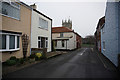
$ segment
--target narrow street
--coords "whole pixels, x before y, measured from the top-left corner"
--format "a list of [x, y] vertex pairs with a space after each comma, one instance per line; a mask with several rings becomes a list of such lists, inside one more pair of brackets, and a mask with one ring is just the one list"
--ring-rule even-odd
[[94, 51], [92, 48], [84, 48], [74, 51], [69, 52], [71, 53], [60, 55], [61, 56], [57, 56], [53, 58], [51, 58], [41, 63], [36, 64], [31, 66], [15, 72], [9, 74], [4, 76], [6, 78], [117, 78], [118, 75], [116, 71], [108, 69], [104, 66], [104, 64], [101, 60], [99, 56]]

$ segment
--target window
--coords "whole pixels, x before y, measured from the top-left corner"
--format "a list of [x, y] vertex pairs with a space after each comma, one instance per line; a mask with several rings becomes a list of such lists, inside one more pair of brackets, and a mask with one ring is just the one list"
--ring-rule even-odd
[[11, 49], [15, 49], [15, 36], [14, 35], [10, 35], [9, 38], [9, 48]]
[[19, 44], [20, 40], [19, 42], [19, 36], [17, 36], [17, 48], [19, 48], [20, 42]]
[[64, 47], [64, 40], [62, 40], [62, 47]]
[[105, 41], [103, 41], [103, 50], [105, 50]]
[[0, 9], [0, 13], [6, 16], [17, 19], [20, 19], [20, 5], [15, 2], [4, 2], [0, 3], [1, 5], [2, 3], [2, 12]]
[[63, 37], [63, 33], [60, 33], [60, 37]]
[[48, 21], [45, 20], [41, 18], [39, 18], [39, 27], [44, 29], [48, 29]]
[[48, 48], [48, 38], [46, 37], [42, 37], [38, 36], [38, 48]]
[[38, 37], [38, 48], [41, 48], [41, 37]]
[[0, 35], [0, 45], [1, 43], [0, 48], [1, 49], [6, 49], [6, 35]]
[[11, 34], [13, 35], [6, 34], [8, 35], [4, 34], [0, 34], [0, 44], [2, 44], [0, 47], [0, 51], [12, 51], [19, 50], [20, 46], [19, 48], [19, 44], [20, 40], [19, 41], [20, 36], [16, 35]]
[[48, 48], [48, 38], [46, 38], [46, 48]]
[[54, 43], [55, 47], [57, 47], [57, 40], [55, 40]]

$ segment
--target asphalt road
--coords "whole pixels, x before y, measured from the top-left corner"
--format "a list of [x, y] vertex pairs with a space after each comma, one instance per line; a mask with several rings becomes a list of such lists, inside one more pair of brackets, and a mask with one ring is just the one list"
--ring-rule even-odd
[[117, 78], [118, 75], [116, 71], [112, 70], [107, 70], [109, 69], [105, 68], [104, 63], [102, 63], [102, 62], [95, 52], [90, 48], [82, 48], [82, 49], [70, 52], [70, 53], [62, 55], [52, 58], [49, 59], [40, 63], [30, 66], [21, 70], [16, 71], [7, 75], [3, 76], [3, 78]]

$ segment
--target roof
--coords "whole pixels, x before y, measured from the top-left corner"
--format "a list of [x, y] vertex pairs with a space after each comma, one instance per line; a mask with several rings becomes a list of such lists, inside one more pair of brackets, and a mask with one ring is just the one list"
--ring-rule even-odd
[[33, 9], [34, 11], [42, 15], [52, 21], [53, 20], [49, 17], [45, 15], [39, 11], [35, 9]]
[[102, 27], [102, 26], [105, 22], [105, 16], [101, 18], [100, 18], [96, 29], [100, 28], [99, 27], [99, 26]]
[[52, 33], [56, 33], [65, 32], [74, 32], [74, 31], [68, 28], [64, 27], [52, 27]]

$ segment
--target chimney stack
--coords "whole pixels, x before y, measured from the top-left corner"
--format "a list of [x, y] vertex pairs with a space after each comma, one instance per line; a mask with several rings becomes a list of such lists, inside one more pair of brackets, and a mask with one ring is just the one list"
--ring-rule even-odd
[[37, 7], [35, 3], [33, 5], [29, 5], [34, 9], [37, 9]]

